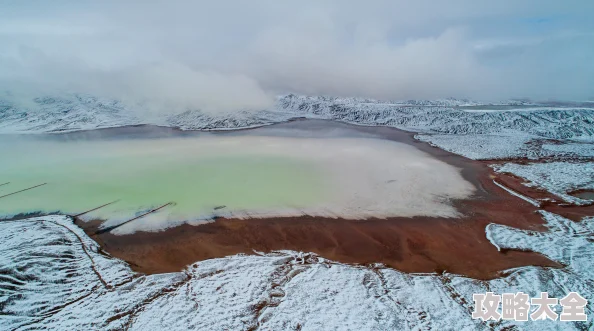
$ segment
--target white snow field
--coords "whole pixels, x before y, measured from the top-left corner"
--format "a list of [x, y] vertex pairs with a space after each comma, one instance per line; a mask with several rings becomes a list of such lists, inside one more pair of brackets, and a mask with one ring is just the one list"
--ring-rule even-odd
[[[509, 249], [539, 252], [565, 266], [560, 268], [525, 267], [504, 271], [501, 278], [483, 281], [452, 274], [409, 274], [378, 265], [359, 266], [337, 263], [311, 253], [285, 251], [247, 256], [239, 255], [197, 262], [176, 273], [149, 275], [135, 274], [125, 262], [110, 257], [66, 216], [50, 216], [14, 221], [0, 221], [0, 329], [21, 330], [43, 329], [241, 330], [594, 330], [594, 216], [574, 222], [552, 213], [540, 211], [549, 228], [546, 232], [527, 231], [496, 224], [487, 225], [485, 236], [501, 251]], [[0, 99], [0, 133], [31, 133], [72, 131], [139, 124], [154, 124], [184, 129], [225, 130], [278, 123], [297, 117], [328, 119], [363, 125], [390, 126], [418, 133], [417, 138], [449, 151], [474, 159], [555, 158], [556, 162], [525, 164], [508, 163], [495, 169], [524, 177], [533, 185], [546, 189], [575, 205], [589, 202], [567, 194], [573, 190], [592, 188], [592, 144], [594, 140], [594, 110], [581, 107], [527, 107], [503, 104], [491, 109], [466, 100], [386, 102], [351, 98], [312, 97], [291, 95], [280, 97], [275, 108], [256, 112], [238, 112], [221, 116], [190, 110], [182, 113], [150, 118], [118, 102], [86, 96], [75, 95], [65, 98], [35, 98], [35, 107], [24, 109]], [[574, 290], [588, 300], [586, 322], [537, 321], [517, 322], [507, 320], [484, 322], [470, 318], [474, 306], [472, 295], [489, 291], [497, 294], [523, 292], [535, 297], [544, 291], [559, 299]], [[424, 167], [434, 161], [418, 155], [406, 164], [394, 159], [390, 169], [350, 159], [355, 166], [342, 168], [343, 162], [336, 162], [332, 175], [358, 185], [359, 180], [373, 183], [366, 190], [392, 190], [393, 179], [361, 170], [358, 165], [398, 175], [400, 166], [419, 175], [427, 175]], [[445, 195], [422, 206], [442, 215], [454, 215], [444, 197], [470, 194], [466, 182], [455, 179], [455, 188], [438, 188]], [[395, 201], [372, 200], [373, 211]], [[398, 183], [402, 195], [408, 194], [406, 180]], [[355, 206], [346, 194], [341, 196], [343, 205]], [[327, 169], [318, 165], [310, 168], [309, 175]], [[459, 176], [456, 169], [442, 168], [445, 174]], [[410, 155], [397, 144], [386, 147]], [[322, 147], [314, 147], [321, 154], [332, 152]], [[368, 145], [385, 153], [385, 146]], [[354, 145], [351, 154], [366, 147]], [[362, 215], [368, 210], [355, 208]], [[299, 150], [298, 143], [290, 147]], [[132, 231], [123, 227], [116, 230]]]
[[[594, 327], [594, 246], [591, 242], [594, 235], [594, 218], [589, 218], [577, 223], [550, 213], [541, 212], [549, 227], [549, 232], [540, 233], [491, 224], [485, 229], [491, 241], [499, 247], [540, 252], [566, 266], [562, 269], [526, 267], [505, 271], [503, 277], [489, 281], [479, 281], [452, 274], [407, 274], [378, 265], [358, 266], [337, 263], [312, 254], [288, 251], [252, 256], [239, 255], [198, 262], [179, 272], [147, 276], [132, 272], [125, 262], [98, 252], [98, 245], [92, 240], [66, 216], [52, 216], [0, 222], [0, 329], [20, 330], [45, 329], [75, 330], [90, 329], [113, 330], [189, 330], [386, 330], [508, 330], [514, 326], [522, 330], [586, 330]], [[551, 297], [561, 298], [571, 291], [577, 291], [588, 300], [586, 322], [536, 321], [518, 322], [505, 320], [485, 322], [470, 318], [473, 307], [472, 293], [504, 293], [522, 291], [533, 297], [546, 290]]]
[[526, 157], [530, 159], [537, 159], [539, 155], [534, 155], [536, 154], [529, 143], [536, 137], [530, 135], [520, 134], [499, 135], [483, 134], [417, 134], [415, 138], [429, 143], [444, 150], [475, 160], [496, 159], [519, 158]]
[[475, 160], [491, 160], [517, 158], [526, 158], [532, 160], [538, 160], [547, 158], [591, 161], [594, 157], [594, 144], [590, 142], [579, 143], [570, 141], [565, 143], [558, 141], [554, 144], [549, 143], [549, 140], [542, 137], [516, 132], [517, 133], [499, 134], [419, 134], [415, 135], [416, 139], [430, 143], [432, 145], [453, 153]]
[[594, 144], [589, 144], [569, 143], [567, 144], [556, 144], [552, 145], [548, 144], [541, 146], [545, 151], [549, 151], [556, 155], [570, 157], [589, 157], [594, 158]]
[[469, 197], [475, 190], [474, 186], [463, 178], [458, 169], [412, 146], [388, 140], [361, 138], [306, 138], [245, 135], [206, 135], [184, 138], [59, 141], [36, 139], [14, 139], [6, 141], [0, 136], [0, 154], [21, 156], [5, 159], [0, 164], [1, 179], [11, 184], [0, 187], [0, 195], [42, 183], [47, 185], [0, 199], [0, 214], [5, 216], [36, 211], [47, 213], [57, 210], [64, 214], [74, 215], [113, 201], [117, 202], [84, 215], [85, 219], [106, 219], [105, 227], [118, 224], [171, 201], [176, 203], [143, 218], [142, 222], [131, 222], [116, 229], [114, 233], [129, 233], [139, 230], [157, 230], [190, 222], [210, 221], [215, 215], [235, 218], [309, 215], [351, 219], [398, 216], [424, 216], [457, 217], [459, 212], [448, 201]]
[[[482, 105], [476, 102], [455, 99], [439, 100], [380, 101], [367, 99], [314, 96], [287, 95], [279, 97], [273, 108], [259, 111], [239, 111], [221, 114], [206, 113], [199, 110], [189, 110], [179, 113], [166, 112], [160, 115], [148, 115], [141, 106], [124, 104], [118, 101], [102, 99], [86, 95], [75, 94], [58, 97], [47, 96], [31, 99], [27, 108], [5, 99], [0, 99], [0, 133], [29, 133], [74, 131], [142, 124], [176, 127], [185, 130], [226, 130], [262, 126], [286, 121], [298, 117], [335, 120], [360, 125], [382, 125], [419, 133], [418, 138], [446, 150], [474, 159], [501, 159], [517, 157], [536, 159], [546, 157], [587, 158], [591, 161], [594, 139], [594, 109], [579, 103], [534, 105], [515, 101], [491, 105]], [[549, 140], [570, 142], [569, 146], [551, 147]]]
[[25, 108], [8, 100], [0, 98], [0, 132], [59, 132], [141, 124], [151, 124], [201, 130], [246, 128], [281, 122], [294, 117], [303, 117], [338, 120], [349, 123], [365, 125], [384, 125], [417, 132], [436, 134], [482, 134], [505, 135], [520, 133], [551, 139], [573, 139], [581, 142], [594, 141], [594, 129], [591, 124], [594, 119], [594, 109], [579, 106], [569, 107], [544, 107], [523, 111], [469, 111], [458, 108], [472, 103], [467, 100], [457, 100], [453, 99], [432, 101], [422, 100], [395, 101], [389, 102], [364, 99], [290, 95], [279, 97], [274, 107], [260, 111], [242, 111], [220, 114], [205, 113], [198, 110], [188, 110], [184, 112], [151, 117], [138, 106], [124, 104], [118, 101], [101, 99], [91, 96], [74, 94], [57, 97], [46, 96], [31, 100], [30, 106]]
[[508, 173], [524, 178], [528, 181], [525, 185], [528, 186], [541, 188], [561, 198], [566, 202], [577, 205], [589, 204], [593, 202], [592, 200], [584, 199], [570, 195], [568, 192], [579, 190], [594, 190], [594, 162], [549, 162], [545, 163], [540, 163], [522, 164], [508, 163], [492, 166], [497, 172]]

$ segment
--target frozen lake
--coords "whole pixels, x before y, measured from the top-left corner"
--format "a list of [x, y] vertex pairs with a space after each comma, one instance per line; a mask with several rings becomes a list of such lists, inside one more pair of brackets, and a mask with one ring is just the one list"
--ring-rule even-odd
[[83, 215], [83, 219], [107, 219], [106, 225], [115, 225], [168, 203], [173, 203], [156, 212], [116, 229], [115, 233], [128, 233], [138, 230], [156, 230], [187, 222], [195, 224], [209, 220], [214, 216], [245, 218], [256, 217], [309, 215], [355, 219], [359, 218], [401, 216], [433, 216], [456, 217], [457, 213], [449, 200], [466, 198], [474, 192], [474, 186], [462, 178], [458, 169], [412, 146], [397, 142], [371, 137], [349, 135], [348, 130], [329, 135], [310, 134], [305, 130], [270, 130], [257, 129], [224, 134], [204, 134], [184, 136], [156, 137], [149, 134], [140, 134], [133, 137], [115, 135], [111, 138], [59, 139], [48, 136], [0, 136], [0, 183], [11, 182], [0, 187], [0, 196], [45, 183], [36, 188], [0, 198], [0, 214], [7, 216], [34, 211], [78, 214], [111, 202], [116, 202]]

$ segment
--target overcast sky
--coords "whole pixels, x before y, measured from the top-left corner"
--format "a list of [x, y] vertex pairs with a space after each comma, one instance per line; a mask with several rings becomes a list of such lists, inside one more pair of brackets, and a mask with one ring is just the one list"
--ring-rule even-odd
[[133, 102], [145, 102], [165, 109], [169, 107], [196, 107], [208, 110], [259, 109], [270, 105], [275, 95], [287, 93], [366, 97], [384, 99], [463, 97], [485, 100], [514, 98], [587, 100], [594, 98], [594, 1], [550, 0], [439, 0], [295, 1], [267, 0], [235, 1], [45, 1], [5, 0], [0, 3], [0, 89], [16, 94], [45, 94], [81, 92]]

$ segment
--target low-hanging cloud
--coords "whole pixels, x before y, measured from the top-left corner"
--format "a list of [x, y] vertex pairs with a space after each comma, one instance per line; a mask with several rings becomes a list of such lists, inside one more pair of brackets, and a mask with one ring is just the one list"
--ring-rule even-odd
[[462, 0], [447, 2], [424, 0], [413, 2], [376, 0], [349, 4], [339, 1], [314, 1], [284, 2], [261, 0], [248, 2], [224, 0], [216, 2], [199, 1], [147, 2], [125, 1], [34, 3], [11, 2], [0, 4], [0, 89], [19, 95], [82, 93], [117, 99], [158, 112], [198, 109], [214, 112], [267, 108], [273, 105], [275, 95], [286, 93], [318, 94], [392, 99], [465, 97], [490, 100], [517, 97], [568, 99], [588, 99], [594, 97], [594, 46], [593, 24], [586, 14], [594, 9], [591, 2], [577, 2], [572, 6], [554, 1], [502, 1], [490, 3]]

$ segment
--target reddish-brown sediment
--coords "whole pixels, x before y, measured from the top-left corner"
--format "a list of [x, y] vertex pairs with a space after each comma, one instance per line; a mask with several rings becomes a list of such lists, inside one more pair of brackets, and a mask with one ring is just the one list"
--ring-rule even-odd
[[[160, 232], [139, 232], [132, 235], [114, 235], [109, 233], [93, 236], [108, 253], [130, 262], [134, 270], [147, 273], [172, 272], [196, 261], [242, 253], [252, 254], [253, 250], [266, 252], [274, 250], [286, 249], [316, 253], [327, 258], [347, 263], [359, 263], [363, 264], [379, 262], [406, 272], [422, 272], [445, 271], [482, 279], [497, 277], [498, 271], [525, 265], [560, 266], [537, 253], [513, 251], [499, 252], [485, 237], [485, 227], [491, 222], [529, 229], [542, 230], [542, 219], [535, 212], [535, 207], [504, 192], [491, 198], [456, 202], [457, 207], [466, 216], [456, 219], [425, 217], [354, 220], [334, 219], [307, 216], [297, 217], [240, 220], [234, 219], [219, 219], [212, 223], [196, 226], [186, 224]], [[482, 187], [487, 191], [504, 191], [485, 180]]]
[[[535, 212], [538, 208], [521, 199], [510, 194], [493, 183], [494, 178], [504, 185], [536, 199], [535, 192], [528, 192], [517, 178], [501, 174], [496, 174], [483, 162], [473, 161], [414, 140], [411, 133], [383, 127], [348, 127], [354, 130], [371, 133], [389, 139], [413, 145], [438, 158], [461, 169], [462, 176], [478, 188], [474, 198], [452, 202], [461, 214], [461, 218], [447, 218], [425, 217], [355, 220], [333, 219], [310, 216], [243, 220], [233, 219], [218, 219], [212, 223], [196, 226], [182, 225], [159, 232], [138, 232], [131, 235], [95, 234], [97, 222], [76, 222], [82, 227], [110, 254], [129, 262], [134, 269], [140, 272], [153, 273], [180, 271], [187, 265], [197, 261], [240, 253], [252, 254], [256, 251], [268, 252], [274, 250], [286, 249], [316, 253], [324, 257], [342, 262], [366, 264], [379, 262], [406, 272], [448, 272], [461, 274], [480, 279], [488, 279], [498, 276], [499, 271], [515, 267], [532, 265], [560, 267], [560, 265], [537, 253], [514, 251], [499, 252], [485, 237], [485, 228], [490, 222], [526, 229], [543, 230], [543, 219]], [[285, 123], [280, 127], [291, 127], [295, 123]]]
[[[563, 199], [543, 189], [536, 187], [526, 185], [526, 180], [520, 177], [508, 173], [500, 174], [496, 174], [498, 182], [514, 191], [527, 197], [541, 202], [541, 208], [545, 210], [562, 216], [575, 221], [579, 221], [585, 217], [590, 216], [594, 216], [594, 204], [582, 205], [574, 205], [566, 203]], [[585, 190], [580, 190], [576, 191], [570, 192], [568, 194], [575, 195], [591, 191]]]

